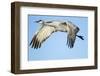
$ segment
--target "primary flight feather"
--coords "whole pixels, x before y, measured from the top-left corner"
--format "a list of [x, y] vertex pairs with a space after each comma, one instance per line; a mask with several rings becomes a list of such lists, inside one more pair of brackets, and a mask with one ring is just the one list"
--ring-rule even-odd
[[59, 31], [63, 32], [67, 32], [68, 33], [67, 40], [67, 44], [69, 48], [73, 48], [75, 42], [76, 36], [83, 40], [84, 40], [83, 37], [84, 36], [81, 36], [77, 35], [77, 34], [79, 30], [79, 28], [71, 22], [69, 21], [65, 22], [61, 21], [49, 21], [37, 20], [39, 21], [35, 21], [35, 22], [40, 24], [41, 27], [38, 31], [33, 37], [30, 43], [31, 47], [33, 48], [34, 46], [34, 49], [37, 49], [41, 47], [42, 43], [52, 35], [52, 33]]

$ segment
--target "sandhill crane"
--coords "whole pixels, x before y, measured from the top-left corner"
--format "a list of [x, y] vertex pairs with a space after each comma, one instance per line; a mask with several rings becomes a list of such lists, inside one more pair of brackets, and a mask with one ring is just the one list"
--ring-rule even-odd
[[33, 48], [34, 46], [34, 49], [40, 48], [42, 43], [52, 35], [52, 33], [59, 31], [64, 32], [68, 32], [67, 39], [67, 44], [69, 48], [73, 48], [75, 41], [76, 37], [80, 38], [80, 39], [84, 40], [83, 37], [84, 36], [81, 36], [77, 35], [77, 34], [79, 30], [79, 29], [76, 25], [69, 21], [66, 22], [62, 21], [51, 21], [37, 20], [39, 21], [35, 21], [35, 22], [40, 24], [41, 26], [41, 27], [38, 31], [33, 37], [30, 43], [31, 47]]

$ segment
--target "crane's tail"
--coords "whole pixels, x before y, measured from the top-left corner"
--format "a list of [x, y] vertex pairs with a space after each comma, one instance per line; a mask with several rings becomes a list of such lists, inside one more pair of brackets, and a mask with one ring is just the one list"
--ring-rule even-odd
[[76, 36], [82, 40], [84, 40], [83, 36], [77, 35]]

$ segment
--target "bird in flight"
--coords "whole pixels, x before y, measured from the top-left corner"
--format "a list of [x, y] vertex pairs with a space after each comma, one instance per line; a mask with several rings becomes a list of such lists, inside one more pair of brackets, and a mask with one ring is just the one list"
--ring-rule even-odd
[[41, 27], [38, 31], [33, 37], [30, 43], [30, 46], [35, 49], [36, 49], [40, 48], [43, 42], [49, 38], [52, 34], [53, 33], [60, 31], [61, 32], [65, 32], [69, 34], [67, 35], [66, 33], [67, 37], [67, 39], [66, 37], [67, 41], [67, 44], [69, 48], [73, 48], [74, 46], [74, 44], [77, 36], [79, 38], [82, 40], [84, 40], [83, 36], [77, 35], [77, 33], [78, 33], [80, 29], [77, 27], [79, 26], [77, 26], [70, 21], [65, 22], [63, 21], [51, 21], [37, 20], [39, 21], [35, 21], [35, 22], [40, 24], [41, 26]]

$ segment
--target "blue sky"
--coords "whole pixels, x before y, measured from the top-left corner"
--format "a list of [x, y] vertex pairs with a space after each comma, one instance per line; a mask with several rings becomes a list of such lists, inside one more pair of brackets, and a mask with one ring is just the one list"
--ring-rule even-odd
[[83, 17], [67, 16], [53, 16], [37, 15], [28, 15], [28, 42], [29, 44], [31, 40], [35, 33], [40, 27], [41, 26], [37, 23], [35, 23], [33, 22], [41, 19], [44, 20], [57, 20], [66, 21], [70, 21], [72, 22], [80, 28], [80, 32], [79, 30], [78, 35], [80, 35], [84, 36], [84, 40], [82, 40], [78, 38], [77, 37], [73, 48], [72, 49], [68, 48], [67, 44], [66, 46], [67, 38], [67, 33], [62, 32], [58, 32], [54, 33], [43, 43], [41, 48], [37, 49], [31, 48], [29, 45], [28, 50], [28, 59], [29, 61], [40, 60], [55, 60], [70, 59], [74, 59], [87, 58], [88, 56], [88, 19], [87, 17]]

